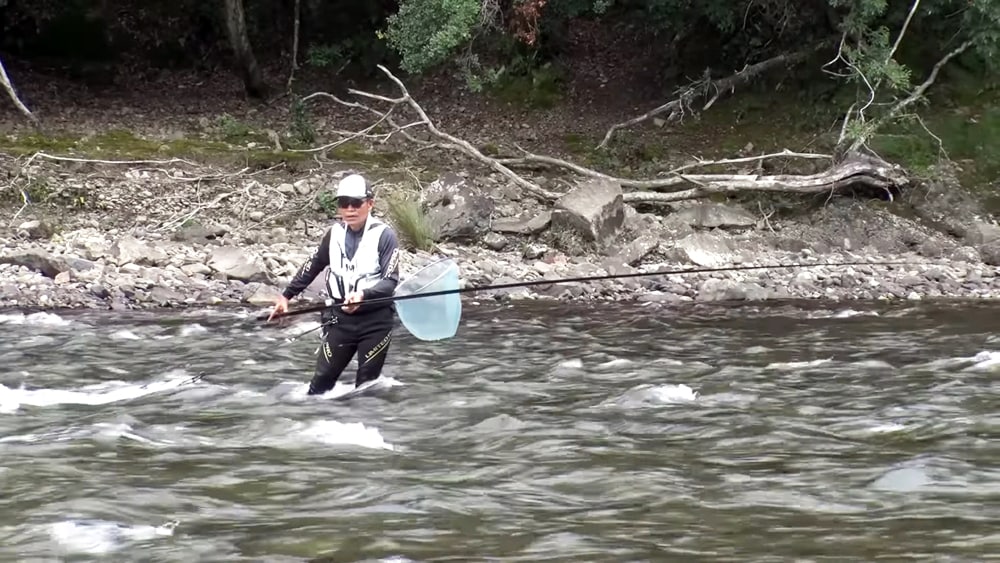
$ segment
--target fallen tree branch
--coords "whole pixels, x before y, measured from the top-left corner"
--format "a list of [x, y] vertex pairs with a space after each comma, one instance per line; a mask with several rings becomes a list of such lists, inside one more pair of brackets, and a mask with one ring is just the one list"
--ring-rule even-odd
[[[388, 115], [392, 113], [392, 109], [386, 112], [381, 112], [358, 102], [347, 102], [332, 94], [325, 92], [316, 92], [303, 98], [302, 102], [304, 103], [314, 98], [325, 97], [330, 99], [341, 105], [351, 108], [357, 108], [376, 115], [379, 119], [376, 123], [364, 129], [360, 132], [351, 133], [351, 138], [366, 137], [372, 137], [366, 133], [383, 121], [393, 128], [389, 134], [380, 136], [383, 143], [388, 141], [392, 134], [398, 133], [409, 141], [419, 144], [426, 144], [425, 141], [415, 138], [404, 130], [409, 126], [400, 126]], [[315, 149], [290, 149], [291, 152], [320, 152], [339, 145], [352, 139], [344, 139]], [[402, 104], [402, 99], [390, 101]]]
[[520, 147], [516, 147], [525, 155], [519, 158], [497, 159], [497, 161], [506, 166], [516, 166], [534, 163], [560, 167], [584, 176], [611, 181], [620, 185], [624, 188], [649, 189], [657, 189], [668, 188], [697, 182], [702, 178], [711, 176], [697, 175], [684, 175], [680, 173], [693, 168], [751, 162], [782, 157], [787, 158], [820, 159], [832, 160], [832, 155], [811, 153], [799, 153], [786, 150], [776, 153], [772, 153], [756, 156], [717, 160], [702, 160], [681, 166], [667, 172], [670, 177], [647, 180], [636, 180], [616, 177], [593, 170], [562, 159], [531, 153]]
[[[353, 95], [389, 104], [393, 107], [387, 112], [380, 112], [362, 104], [346, 102], [330, 94], [316, 93], [308, 97], [328, 97], [346, 106], [363, 109], [380, 117], [379, 122], [390, 123], [393, 132], [406, 132], [388, 117], [389, 112], [404, 103], [417, 114], [418, 119], [406, 127], [424, 125], [431, 134], [444, 142], [435, 144], [421, 142], [423, 147], [433, 146], [459, 152], [497, 171], [539, 199], [550, 203], [562, 196], [546, 190], [512, 170], [515, 166], [542, 165], [555, 166], [583, 176], [605, 180], [634, 190], [623, 194], [626, 203], [663, 203], [702, 198], [715, 194], [745, 191], [776, 192], [807, 194], [829, 192], [851, 185], [862, 185], [885, 190], [905, 184], [907, 179], [902, 169], [874, 156], [854, 154], [821, 173], [806, 175], [781, 174], [777, 175], [709, 173], [691, 174], [688, 170], [716, 165], [728, 165], [784, 158], [834, 161], [834, 157], [827, 154], [793, 152], [789, 150], [755, 156], [724, 159], [712, 161], [700, 159], [668, 171], [668, 177], [645, 180], [636, 180], [612, 176], [559, 158], [534, 154], [518, 146], [523, 155], [518, 158], [492, 158], [483, 154], [468, 142], [438, 129], [424, 110], [412, 97], [404, 84], [383, 66], [378, 68], [391, 79], [403, 95], [394, 98], [353, 89], [348, 90]], [[373, 137], [373, 125], [351, 135]], [[666, 189], [673, 191], [646, 191]]]
[[683, 114], [696, 98], [706, 96], [713, 91], [715, 95], [703, 106], [703, 111], [711, 107], [724, 91], [734, 91], [736, 87], [750, 81], [758, 76], [779, 66], [797, 64], [805, 60], [815, 52], [833, 43], [836, 39], [826, 39], [808, 48], [795, 52], [783, 54], [745, 67], [736, 73], [724, 78], [713, 80], [705, 78], [681, 90], [676, 98], [632, 119], [612, 125], [607, 131], [601, 142], [597, 145], [597, 149], [604, 149], [616, 131], [642, 122], [670, 111], [667, 121], [671, 121]]
[[17, 108], [36, 128], [40, 126], [37, 118], [20, 99], [7, 73], [2, 61], [0, 59], [0, 83], [4, 88], [12, 101]]
[[625, 203], [666, 203], [692, 199], [699, 199], [714, 194], [723, 194], [747, 191], [811, 194], [833, 191], [852, 185], [862, 185], [886, 190], [906, 183], [907, 179], [902, 168], [870, 156], [855, 154], [821, 173], [806, 175], [710, 174], [694, 175], [681, 175], [686, 181], [696, 184], [694, 188], [670, 192], [630, 192], [623, 195]]
[[149, 164], [157, 164], [159, 165], [177, 163], [182, 163], [197, 167], [199, 165], [190, 161], [178, 158], [172, 158], [168, 160], [112, 160], [94, 159], [53, 155], [42, 152], [35, 152], [24, 165], [27, 165], [36, 158], [41, 158], [56, 161], [116, 165]]
[[[393, 107], [385, 113], [356, 102], [346, 102], [331, 94], [317, 92], [305, 97], [303, 101], [319, 96], [327, 97], [344, 106], [358, 108], [373, 113], [390, 125], [393, 129], [387, 134], [383, 135], [386, 141], [392, 135], [398, 133], [410, 140], [417, 140], [404, 129], [423, 124], [433, 136], [445, 142], [432, 144], [437, 147], [451, 150], [462, 153], [500, 173], [520, 187], [540, 200], [551, 202], [558, 198], [560, 194], [554, 193], [542, 188], [537, 184], [517, 174], [497, 159], [486, 156], [471, 144], [464, 140], [440, 130], [419, 103], [415, 101], [404, 84], [384, 66], [380, 64], [378, 68], [394, 83], [401, 93], [400, 97], [392, 98], [355, 89], [347, 90], [353, 95], [389, 104]], [[389, 118], [388, 114], [398, 105], [405, 105], [418, 115], [418, 120], [405, 126], [400, 126]], [[368, 136], [377, 123], [358, 132], [353, 136]], [[431, 143], [416, 141], [426, 146]]]

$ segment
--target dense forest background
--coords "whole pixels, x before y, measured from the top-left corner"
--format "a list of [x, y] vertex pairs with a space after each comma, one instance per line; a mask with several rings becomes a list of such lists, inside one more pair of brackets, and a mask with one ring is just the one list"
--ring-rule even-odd
[[[333, 0], [0, 0], [0, 56], [18, 93], [30, 109], [70, 103], [53, 84], [72, 81], [93, 97], [112, 96], [155, 83], [166, 99], [174, 94], [161, 85], [180, 76], [222, 77], [239, 88], [229, 92], [253, 105], [291, 108], [300, 96], [316, 88], [334, 92], [386, 81], [376, 68], [384, 64], [433, 105], [433, 98], [461, 99], [462, 111], [482, 100], [502, 100], [501, 115], [513, 107], [553, 115], [566, 106], [564, 122], [595, 122], [594, 138], [563, 134], [562, 141], [592, 146], [608, 124], [641, 114], [691, 88], [699, 87], [689, 109], [724, 120], [767, 125], [779, 120], [790, 132], [822, 130], [840, 150], [874, 147], [881, 155], [921, 167], [944, 156], [972, 163], [979, 181], [991, 182], [1000, 176], [1000, 159], [993, 148], [1000, 139], [996, 70], [1000, 43], [1000, 0], [470, 0], [419, 0], [356, 2]], [[784, 133], [758, 129], [759, 146]], [[476, 113], [465, 121], [471, 128], [488, 117]], [[728, 151], [746, 145], [746, 136], [736, 136]], [[722, 144], [715, 128], [705, 134]], [[2, 111], [15, 115], [6, 99]]]

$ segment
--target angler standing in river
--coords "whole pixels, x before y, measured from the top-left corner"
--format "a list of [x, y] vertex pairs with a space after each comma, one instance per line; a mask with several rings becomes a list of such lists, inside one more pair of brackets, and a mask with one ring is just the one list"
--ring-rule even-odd
[[309, 260], [304, 263], [276, 301], [268, 320], [279, 314], [287, 312], [289, 301], [299, 294], [329, 265], [325, 286], [330, 298], [338, 306], [325, 309], [321, 316], [322, 340], [308, 394], [322, 394], [332, 389], [354, 355], [359, 355], [355, 387], [379, 378], [389, 349], [394, 321], [394, 305], [390, 301], [367, 306], [363, 301], [392, 296], [399, 280], [398, 241], [393, 229], [371, 214], [374, 203], [374, 194], [364, 177], [353, 173], [339, 181], [336, 194], [341, 220], [329, 228]]

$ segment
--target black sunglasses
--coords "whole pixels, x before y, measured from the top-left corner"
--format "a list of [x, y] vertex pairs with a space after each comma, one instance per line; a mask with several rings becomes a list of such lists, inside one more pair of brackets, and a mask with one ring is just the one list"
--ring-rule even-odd
[[337, 203], [339, 208], [345, 208], [349, 207], [354, 208], [360, 208], [364, 204], [366, 200], [357, 198], [349, 197], [337, 197]]

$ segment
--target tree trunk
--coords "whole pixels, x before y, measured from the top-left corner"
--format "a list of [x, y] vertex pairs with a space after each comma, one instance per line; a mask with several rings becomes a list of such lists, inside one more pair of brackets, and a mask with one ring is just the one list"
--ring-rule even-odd
[[224, 0], [225, 19], [228, 38], [233, 50], [246, 91], [249, 96], [256, 98], [265, 98], [267, 88], [264, 82], [261, 71], [255, 58], [246, 27], [243, 0]]

